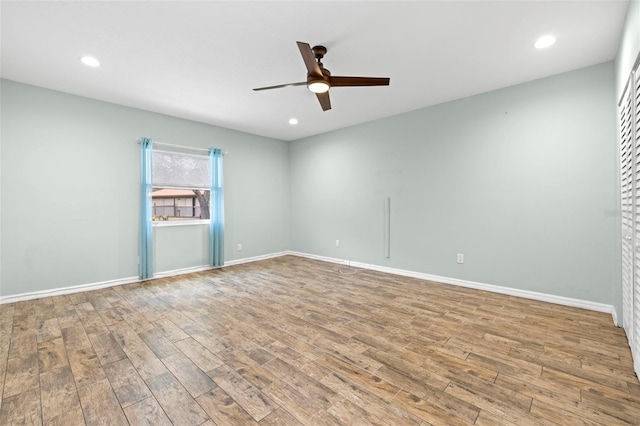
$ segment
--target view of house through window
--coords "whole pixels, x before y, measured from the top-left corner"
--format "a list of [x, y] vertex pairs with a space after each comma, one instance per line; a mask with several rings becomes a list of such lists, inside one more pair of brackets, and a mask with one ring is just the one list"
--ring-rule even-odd
[[152, 216], [154, 221], [178, 220], [199, 219], [210, 219], [210, 214], [209, 206], [210, 198], [210, 190], [186, 189], [154, 188], [152, 194]]
[[153, 189], [151, 194], [152, 202], [152, 215], [153, 221], [181, 221], [199, 219], [210, 219], [210, 194], [211, 182], [210, 159], [208, 155], [153, 149], [152, 176]]

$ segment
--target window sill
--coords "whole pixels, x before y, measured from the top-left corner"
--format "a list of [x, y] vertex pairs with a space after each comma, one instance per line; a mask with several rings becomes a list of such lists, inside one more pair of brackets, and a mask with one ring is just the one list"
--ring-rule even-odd
[[188, 220], [180, 220], [158, 221], [152, 221], [152, 227], [167, 227], [180, 226], [203, 225], [210, 225], [210, 219], [195, 219], [191, 220], [187, 219]]

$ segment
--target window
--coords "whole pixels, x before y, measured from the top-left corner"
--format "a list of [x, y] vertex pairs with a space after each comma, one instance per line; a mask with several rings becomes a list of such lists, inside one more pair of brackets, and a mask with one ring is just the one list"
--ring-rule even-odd
[[210, 188], [211, 182], [210, 159], [208, 155], [202, 155], [180, 152], [154, 149], [152, 164], [152, 218], [154, 222], [167, 221], [185, 221], [197, 219], [210, 219]]
[[[224, 267], [224, 202], [223, 179], [223, 154], [220, 148], [211, 148], [206, 155], [189, 154], [184, 152], [160, 149], [156, 150], [151, 139], [144, 137], [141, 141], [140, 207], [139, 250], [139, 279], [143, 280], [153, 278], [154, 272], [153, 259], [153, 193], [158, 194], [156, 207], [173, 208], [174, 219], [184, 212], [193, 219], [197, 216], [211, 216], [207, 221], [209, 225], [209, 266], [214, 267]], [[182, 197], [177, 197], [175, 193], [163, 198], [160, 191], [167, 195], [166, 190], [180, 190], [189, 196], [187, 200]], [[192, 198], [189, 191], [194, 194], [197, 201]], [[170, 147], [175, 145], [161, 144]], [[164, 214], [168, 219], [169, 214]]]

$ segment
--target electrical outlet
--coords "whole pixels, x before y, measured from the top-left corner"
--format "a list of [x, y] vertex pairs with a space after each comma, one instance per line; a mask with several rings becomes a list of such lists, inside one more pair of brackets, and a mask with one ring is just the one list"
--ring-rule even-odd
[[459, 264], [463, 264], [464, 262], [464, 254], [460, 253], [458, 253], [457, 256], [457, 263]]
[[336, 240], [336, 247], [340, 247], [340, 240]]
[[238, 251], [242, 251], [243, 247], [242, 248], [242, 243], [238, 243], [237, 245], [237, 249]]

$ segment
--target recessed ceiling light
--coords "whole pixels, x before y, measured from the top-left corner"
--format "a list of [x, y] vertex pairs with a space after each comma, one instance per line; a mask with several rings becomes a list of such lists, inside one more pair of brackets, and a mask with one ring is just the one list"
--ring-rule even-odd
[[80, 59], [82, 63], [90, 67], [98, 67], [100, 66], [100, 62], [95, 58], [90, 56], [84, 56]]
[[537, 40], [534, 45], [535, 48], [539, 49], [543, 49], [549, 47], [555, 43], [556, 39], [553, 35], [546, 35], [537, 39]]
[[298, 120], [296, 118], [293, 118], [289, 119], [289, 124], [292, 125], [296, 125], [298, 124]]

